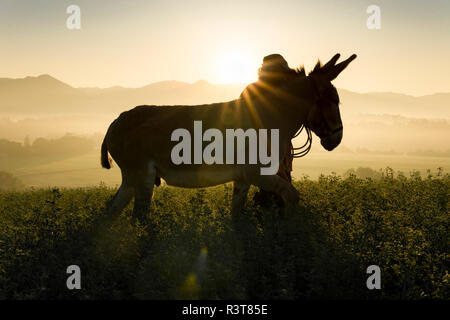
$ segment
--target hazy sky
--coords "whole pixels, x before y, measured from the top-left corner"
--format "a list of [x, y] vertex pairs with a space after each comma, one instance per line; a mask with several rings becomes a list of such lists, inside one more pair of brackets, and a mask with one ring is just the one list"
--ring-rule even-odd
[[[303, 64], [310, 70], [318, 58], [325, 61], [338, 51], [345, 57], [355, 52], [359, 56], [335, 82], [338, 87], [360, 92], [377, 91], [388, 91], [419, 95], [450, 91], [450, 0], [359, 1], [347, 0], [286, 1], [178, 0], [174, 1], [138, 0], [0, 0], [0, 77], [23, 77], [29, 75], [49, 74], [73, 86], [93, 86], [104, 87], [116, 85], [135, 87], [163, 80], [178, 80], [192, 82], [202, 79], [215, 83], [239, 80], [252, 81], [264, 55], [272, 53], [282, 53], [292, 68]], [[66, 26], [66, 7], [76, 3], [81, 9], [81, 30], [69, 30]], [[373, 3], [381, 8], [381, 30], [370, 30], [366, 27], [367, 7]]]

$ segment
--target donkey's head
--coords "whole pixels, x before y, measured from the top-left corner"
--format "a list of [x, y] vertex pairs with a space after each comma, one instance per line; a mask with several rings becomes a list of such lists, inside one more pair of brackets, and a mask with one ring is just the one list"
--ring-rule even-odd
[[321, 144], [326, 150], [331, 151], [339, 145], [342, 139], [343, 133], [343, 127], [339, 107], [339, 96], [336, 88], [332, 85], [331, 81], [335, 79], [348, 65], [352, 61], [356, 58], [356, 55], [351, 55], [348, 59], [337, 64], [336, 63], [341, 54], [337, 54], [328, 62], [323, 67], [319, 61], [313, 70], [309, 74], [307, 78], [310, 83], [313, 92], [312, 99], [313, 103], [306, 117], [306, 126], [314, 132], [321, 140]]

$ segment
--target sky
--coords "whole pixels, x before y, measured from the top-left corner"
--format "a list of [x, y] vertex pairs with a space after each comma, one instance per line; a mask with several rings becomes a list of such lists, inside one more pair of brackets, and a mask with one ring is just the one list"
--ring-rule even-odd
[[[266, 54], [281, 53], [293, 68], [304, 64], [307, 70], [312, 69], [318, 58], [324, 63], [336, 53], [340, 53], [344, 59], [355, 52], [359, 57], [333, 82], [337, 87], [358, 92], [389, 91], [417, 96], [450, 91], [450, 0], [393, 0], [387, 1], [369, 0], [264, 1], [166, 0], [162, 1], [126, 0], [0, 0], [0, 77], [15, 78], [48, 74], [75, 87], [107, 87], [111, 86], [140, 87], [157, 81], [172, 80], [191, 82], [205, 80], [213, 83], [250, 82], [256, 79], [257, 70]], [[69, 30], [66, 25], [68, 5], [79, 5], [81, 12], [81, 30]], [[381, 29], [368, 30], [366, 22], [370, 15], [366, 10], [369, 5], [377, 5], [380, 9]]]

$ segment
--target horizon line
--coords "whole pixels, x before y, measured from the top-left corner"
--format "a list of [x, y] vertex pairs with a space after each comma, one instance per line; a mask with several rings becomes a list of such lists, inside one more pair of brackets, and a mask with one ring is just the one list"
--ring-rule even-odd
[[[211, 85], [216, 86], [246, 85], [253, 83], [251, 82], [247, 83], [241, 82], [233, 82], [221, 83], [213, 82], [203, 79], [201, 79], [191, 82], [180, 80], [171, 79], [155, 81], [141, 86], [133, 87], [119, 85], [107, 86], [104, 87], [100, 86], [74, 86], [47, 73], [43, 73], [38, 75], [30, 75], [18, 78], [4, 77], [0, 77], [0, 79], [15, 80], [23, 80], [29, 78], [36, 78], [43, 77], [47, 76], [68, 86], [75, 89], [104, 89], [117, 88], [117, 87], [125, 89], [139, 89], [155, 84], [166, 82], [178, 82], [193, 85], [200, 82], [204, 82]], [[440, 91], [432, 93], [420, 95], [413, 95], [408, 93], [389, 91], [373, 91], [361, 92], [344, 88], [336, 88], [339, 90], [344, 90], [352, 93], [361, 94], [394, 94], [407, 96], [417, 98], [435, 95], [440, 94], [450, 94], [450, 90], [448, 91]]]

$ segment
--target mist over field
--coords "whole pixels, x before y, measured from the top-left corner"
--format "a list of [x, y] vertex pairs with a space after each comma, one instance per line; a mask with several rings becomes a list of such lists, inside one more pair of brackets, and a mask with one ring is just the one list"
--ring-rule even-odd
[[[101, 169], [99, 162], [99, 146], [110, 123], [122, 112], [139, 105], [204, 104], [231, 100], [237, 98], [246, 84], [212, 84], [205, 81], [190, 83], [178, 81], [163, 81], [136, 88], [115, 87], [105, 88], [79, 88], [73, 87], [49, 75], [16, 79], [2, 78], [0, 84], [0, 171], [6, 171], [20, 180], [27, 186], [71, 186], [98, 185], [101, 181], [112, 186], [120, 183], [120, 175], [117, 167], [110, 172]], [[440, 167], [448, 171], [450, 164], [450, 116], [450, 93], [440, 93], [417, 97], [393, 93], [357, 93], [340, 89], [341, 111], [344, 127], [344, 137], [340, 146], [332, 152], [325, 151], [318, 143], [318, 138], [314, 136], [312, 151], [306, 157], [294, 160], [294, 178], [300, 178], [305, 175], [315, 179], [322, 173], [327, 174], [334, 172], [343, 175], [349, 170], [361, 167], [376, 171], [388, 167], [407, 173], [416, 169], [424, 174], [428, 169], [435, 171]], [[301, 144], [303, 136], [294, 140], [295, 145]]]

